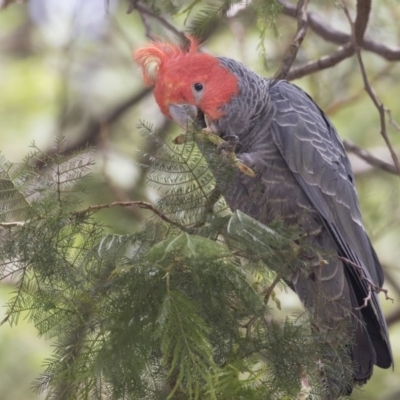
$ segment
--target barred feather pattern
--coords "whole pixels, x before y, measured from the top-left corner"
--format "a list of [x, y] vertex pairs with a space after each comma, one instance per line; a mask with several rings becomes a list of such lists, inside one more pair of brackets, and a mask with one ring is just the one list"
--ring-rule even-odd
[[[372, 374], [374, 364], [387, 369], [393, 362], [386, 324], [376, 294], [372, 293], [372, 298], [367, 307], [359, 309], [368, 294], [368, 285], [351, 265], [345, 265], [337, 256], [342, 256], [362, 267], [366, 277], [380, 287], [383, 283], [383, 271], [363, 227], [351, 167], [341, 142], [332, 124], [307, 94], [295, 86], [285, 81], [272, 81], [259, 76], [236, 61], [220, 57], [220, 62], [239, 78], [239, 92], [224, 109], [225, 115], [216, 122], [220, 136], [235, 135], [239, 137], [240, 146], [237, 156], [257, 173], [256, 179], [240, 174], [224, 195], [232, 210], [238, 209], [265, 224], [277, 219], [281, 220], [287, 225], [297, 225], [304, 234], [315, 251], [304, 256], [313, 265], [308, 277], [295, 270], [288, 280], [316, 321], [319, 330], [328, 333], [339, 323], [349, 321], [351, 328], [347, 334], [352, 359], [356, 366], [354, 381], [364, 383]], [[348, 393], [352, 388], [341, 388]]]

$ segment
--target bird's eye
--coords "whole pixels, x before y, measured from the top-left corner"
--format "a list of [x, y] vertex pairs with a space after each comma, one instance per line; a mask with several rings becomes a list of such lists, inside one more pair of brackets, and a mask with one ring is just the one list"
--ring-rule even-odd
[[194, 85], [194, 89], [198, 92], [199, 92], [203, 89], [203, 85], [200, 83], [195, 83]]

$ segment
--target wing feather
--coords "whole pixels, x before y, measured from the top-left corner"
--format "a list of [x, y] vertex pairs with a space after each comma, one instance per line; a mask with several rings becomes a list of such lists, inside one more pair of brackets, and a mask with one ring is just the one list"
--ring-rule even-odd
[[[269, 92], [274, 109], [271, 125], [274, 141], [292, 173], [320, 215], [324, 223], [337, 245], [339, 254], [362, 267], [366, 277], [380, 287], [383, 283], [383, 271], [363, 226], [351, 166], [341, 141], [333, 125], [308, 95], [296, 86], [284, 81], [278, 81], [271, 84]], [[377, 354], [379, 366], [390, 367], [392, 359], [386, 324], [376, 294], [372, 293], [372, 301], [362, 312], [365, 322], [374, 325], [367, 327], [370, 335], [375, 336], [381, 354]], [[368, 284], [353, 267], [349, 266], [350, 278], [359, 303], [368, 295]]]

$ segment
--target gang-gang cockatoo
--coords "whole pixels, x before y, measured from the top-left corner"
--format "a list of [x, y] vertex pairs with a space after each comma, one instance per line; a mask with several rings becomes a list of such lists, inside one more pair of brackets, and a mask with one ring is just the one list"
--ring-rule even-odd
[[[326, 300], [324, 309], [317, 318], [326, 330], [346, 319], [352, 328], [349, 341], [349, 353], [354, 365], [353, 382], [363, 384], [371, 377], [374, 364], [384, 369], [392, 366], [392, 357], [387, 328], [375, 289], [382, 287], [384, 278], [380, 263], [363, 226], [351, 166], [341, 141], [332, 123], [307, 94], [295, 85], [283, 80], [270, 80], [256, 74], [237, 61], [200, 52], [195, 40], [191, 39], [191, 46], [188, 50], [163, 42], [153, 42], [135, 51], [134, 59], [142, 67], [145, 83], [154, 86], [154, 97], [163, 114], [185, 128], [190, 113], [203, 120], [203, 126], [223, 138], [236, 138], [240, 145], [236, 149], [236, 158], [256, 173], [255, 177], [241, 172], [234, 181], [225, 199], [232, 210], [240, 210], [265, 225], [278, 218], [287, 226], [296, 225], [315, 249], [323, 249], [332, 256], [322, 258], [316, 250], [313, 268], [308, 276], [294, 274], [287, 280], [308, 310], [313, 311], [319, 292]], [[343, 392], [350, 392], [352, 387], [346, 387]]]

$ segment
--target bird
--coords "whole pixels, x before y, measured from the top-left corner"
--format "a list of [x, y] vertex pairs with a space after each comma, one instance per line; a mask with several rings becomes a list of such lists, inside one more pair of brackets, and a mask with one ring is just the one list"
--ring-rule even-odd
[[[328, 332], [344, 321], [350, 325], [349, 355], [352, 361], [351, 385], [341, 389], [341, 393], [350, 393], [354, 384], [365, 384], [372, 375], [374, 365], [386, 369], [394, 364], [387, 327], [377, 295], [384, 282], [383, 270], [363, 225], [352, 169], [341, 140], [333, 124], [308, 94], [295, 85], [283, 80], [268, 79], [257, 74], [236, 60], [201, 52], [197, 39], [189, 37], [190, 47], [183, 47], [163, 41], [153, 41], [134, 51], [134, 59], [141, 69], [145, 84], [154, 86], [154, 97], [162, 113], [183, 127], [195, 116], [205, 129], [228, 143], [233, 137], [235, 157], [255, 174], [238, 174], [224, 195], [229, 207], [234, 211], [238, 210], [266, 225], [279, 219], [285, 227], [296, 226], [312, 247], [316, 250], [306, 256], [313, 267], [307, 274], [295, 271], [285, 279], [310, 313], [316, 315], [320, 329]], [[323, 311], [317, 311], [319, 294], [324, 298]]]

